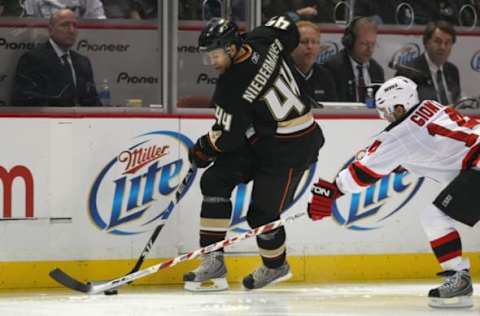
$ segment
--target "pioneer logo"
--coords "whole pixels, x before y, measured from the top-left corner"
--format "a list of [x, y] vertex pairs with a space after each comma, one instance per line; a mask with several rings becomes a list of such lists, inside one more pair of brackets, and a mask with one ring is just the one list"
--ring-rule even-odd
[[39, 45], [38, 43], [30, 42], [9, 42], [4, 38], [0, 38], [0, 49], [13, 50], [30, 50], [38, 46]]
[[213, 85], [217, 83], [217, 77], [210, 77], [208, 74], [204, 73], [200, 73], [197, 78], [197, 84], [211, 84]]
[[182, 45], [177, 47], [177, 52], [180, 53], [189, 53], [193, 54], [200, 53], [199, 47], [198, 46], [190, 45]]
[[149, 76], [137, 76], [131, 75], [125, 72], [122, 72], [118, 74], [116, 82], [118, 83], [137, 84], [158, 84], [158, 79], [157, 77]]
[[95, 43], [91, 43], [87, 40], [80, 40], [77, 44], [77, 50], [79, 51], [92, 52], [125, 52], [130, 48], [130, 44], [119, 44]]

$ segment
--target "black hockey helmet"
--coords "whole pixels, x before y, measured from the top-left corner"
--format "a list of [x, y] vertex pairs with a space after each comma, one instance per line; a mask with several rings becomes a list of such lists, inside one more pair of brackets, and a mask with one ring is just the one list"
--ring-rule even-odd
[[233, 22], [227, 19], [221, 18], [212, 18], [207, 24], [201, 33], [198, 40], [199, 48], [202, 51], [210, 51], [219, 48], [223, 48], [225, 49], [233, 43], [236, 47], [239, 47], [241, 43], [241, 39], [240, 35], [238, 31], [238, 26]]

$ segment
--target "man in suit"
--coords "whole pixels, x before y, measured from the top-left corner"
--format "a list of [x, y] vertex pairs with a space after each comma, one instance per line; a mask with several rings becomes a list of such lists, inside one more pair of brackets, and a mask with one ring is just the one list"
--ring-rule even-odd
[[[416, 76], [411, 72], [402, 70], [400, 66], [396, 75], [408, 77], [417, 83], [420, 100], [435, 100], [443, 104], [454, 104], [460, 99], [461, 95], [460, 78], [458, 68], [452, 63], [448, 61], [453, 46], [456, 40], [456, 32], [452, 24], [446, 21], [441, 20], [428, 23], [423, 34], [423, 42], [425, 49], [424, 53], [406, 65], [410, 68], [416, 69], [422, 76]], [[426, 78], [420, 81], [420, 77]]]
[[329, 69], [335, 79], [338, 101], [351, 102], [365, 102], [365, 87], [375, 83], [384, 83], [384, 71], [380, 64], [372, 58], [375, 49], [378, 29], [375, 21], [367, 17], [358, 17], [353, 19], [346, 29], [342, 38], [343, 49], [326, 61], [325, 67]]
[[322, 66], [316, 63], [316, 61], [320, 53], [320, 27], [316, 24], [309, 21], [296, 21], [300, 36], [299, 44], [291, 54], [293, 60], [295, 64], [295, 70], [305, 81], [305, 86], [307, 91], [316, 102], [315, 107], [319, 107], [319, 102], [324, 101], [336, 101], [337, 98], [336, 93], [335, 83], [329, 70]]
[[70, 49], [76, 41], [78, 33], [77, 24], [77, 19], [74, 12], [68, 9], [63, 9], [54, 13], [50, 19], [48, 28], [50, 37], [48, 41], [39, 45], [35, 48], [21, 56], [17, 65], [12, 100], [12, 105], [17, 106], [101, 106], [95, 86], [92, 67], [88, 58]]

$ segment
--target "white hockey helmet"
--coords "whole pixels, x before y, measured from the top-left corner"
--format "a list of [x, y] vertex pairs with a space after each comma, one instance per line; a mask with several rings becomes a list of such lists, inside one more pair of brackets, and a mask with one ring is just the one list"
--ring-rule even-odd
[[417, 89], [417, 85], [410, 79], [402, 76], [398, 76], [390, 79], [383, 83], [377, 91], [375, 96], [376, 108], [381, 118], [385, 119], [392, 122], [396, 119], [393, 114], [396, 105], [403, 105], [406, 111], [419, 103], [419, 99]]

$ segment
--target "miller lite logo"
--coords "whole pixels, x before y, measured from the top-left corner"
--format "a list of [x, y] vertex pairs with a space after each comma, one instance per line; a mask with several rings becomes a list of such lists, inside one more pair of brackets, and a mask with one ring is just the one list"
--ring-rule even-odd
[[477, 71], [475, 72], [480, 72], [480, 50], [478, 50], [472, 57], [471, 62], [471, 66], [472, 70]]
[[[406, 171], [399, 173], [391, 173], [385, 176], [375, 183], [369, 186], [362, 191], [357, 193], [343, 195], [343, 196], [335, 201], [332, 208], [332, 216], [336, 222], [350, 230], [363, 231], [378, 229], [384, 226], [398, 212], [405, 208], [415, 195], [423, 184], [424, 178], [418, 178]], [[353, 158], [341, 168], [343, 169], [353, 161]]]
[[153, 146], [135, 148], [131, 150], [127, 150], [120, 153], [118, 157], [118, 161], [125, 164], [125, 169], [123, 174], [133, 174], [141, 168], [148, 164], [161, 158], [169, 153], [169, 145], [162, 146], [152, 145]]
[[420, 46], [415, 43], [407, 43], [395, 52], [390, 60], [392, 60], [394, 64], [401, 64], [403, 65], [408, 63], [420, 55]]
[[[159, 225], [162, 220], [166, 220], [172, 211], [175, 204], [172, 201], [177, 188], [188, 170], [188, 162], [185, 164], [183, 157], [187, 157], [188, 149], [194, 144], [189, 138], [182, 134], [172, 131], [155, 131], [138, 136], [133, 140], [133, 144], [127, 148], [118, 152], [102, 169], [94, 180], [88, 199], [88, 212], [97, 228], [116, 235], [128, 235], [146, 232]], [[182, 194], [186, 194], [196, 175], [193, 175], [185, 190], [182, 190]]]
[[339, 50], [338, 49], [338, 45], [334, 42], [329, 41], [322, 43], [320, 47], [320, 52], [316, 62], [320, 64], [322, 64], [326, 62], [330, 57], [336, 54]]

